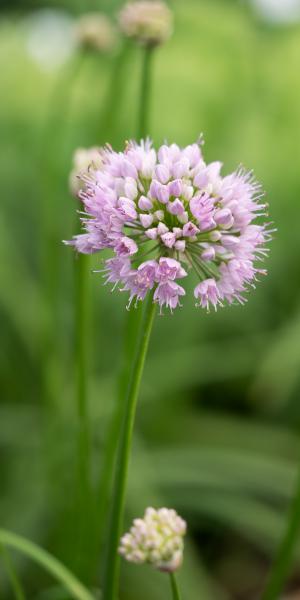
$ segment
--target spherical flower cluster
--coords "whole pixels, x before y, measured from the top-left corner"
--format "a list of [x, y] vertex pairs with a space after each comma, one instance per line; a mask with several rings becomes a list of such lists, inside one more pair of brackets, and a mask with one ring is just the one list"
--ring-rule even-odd
[[119, 20], [120, 28], [127, 37], [133, 38], [143, 45], [155, 46], [163, 43], [168, 40], [172, 33], [172, 13], [166, 4], [159, 0], [135, 0], [126, 4], [119, 14]]
[[86, 13], [79, 17], [75, 26], [75, 35], [78, 42], [82, 47], [101, 52], [109, 52], [114, 48], [116, 41], [116, 32], [109, 18], [99, 12], [93, 12], [89, 13]]
[[[100, 148], [96, 147], [89, 148], [79, 148], [74, 152], [73, 159], [73, 166], [69, 178], [69, 187], [72, 195], [77, 196], [80, 190], [84, 189], [85, 185], [83, 180], [84, 176], [84, 172], [95, 171], [99, 170], [102, 165], [102, 161], [101, 157]], [[81, 172], [83, 174], [83, 178], [80, 176]]]
[[119, 552], [125, 559], [131, 562], [139, 564], [148, 563], [160, 571], [173, 572], [177, 570], [181, 565], [183, 557], [183, 549], [184, 547], [183, 538], [186, 533], [186, 522], [172, 509], [163, 508], [156, 510], [153, 508], [147, 508], [143, 519], [135, 519], [129, 533], [126, 533], [122, 538], [120, 543]]
[[198, 281], [194, 291], [196, 305], [208, 309], [211, 305], [215, 308], [236, 301], [244, 303], [244, 293], [249, 285], [253, 287], [258, 275], [266, 272], [256, 265], [268, 254], [265, 245], [272, 235], [266, 223], [257, 224], [255, 219], [265, 214], [266, 206], [262, 201], [261, 189], [250, 174], [241, 169], [222, 178], [220, 162], [204, 163], [200, 143], [195, 143], [182, 149], [175, 144], [161, 146], [157, 152], [153, 149], [150, 140], [139, 143], [128, 142], [124, 152], [116, 153], [108, 146], [101, 151], [102, 164], [100, 170], [91, 170], [84, 175], [85, 189], [78, 193], [86, 211], [82, 219], [85, 232], [67, 243], [72, 245], [81, 253], [92, 253], [105, 249], [112, 249], [113, 257], [106, 260], [104, 270], [106, 281], [129, 293], [129, 306], [134, 301], [144, 300], [148, 292], [152, 289], [153, 299], [161, 307], [166, 306], [173, 310], [180, 304], [180, 300], [186, 293], [181, 283], [189, 272], [194, 272]]

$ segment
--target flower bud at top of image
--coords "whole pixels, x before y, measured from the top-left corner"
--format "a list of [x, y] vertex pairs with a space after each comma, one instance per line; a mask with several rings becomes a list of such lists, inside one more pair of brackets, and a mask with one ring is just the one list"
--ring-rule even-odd
[[112, 23], [106, 15], [99, 12], [89, 12], [81, 15], [77, 20], [75, 26], [75, 37], [78, 43], [81, 47], [99, 52], [109, 52], [114, 49], [116, 42], [116, 32]]
[[126, 4], [119, 14], [119, 25], [125, 36], [136, 40], [143, 45], [155, 46], [165, 43], [170, 37], [173, 30], [173, 17], [172, 13], [166, 4], [159, 0], [136, 0]]

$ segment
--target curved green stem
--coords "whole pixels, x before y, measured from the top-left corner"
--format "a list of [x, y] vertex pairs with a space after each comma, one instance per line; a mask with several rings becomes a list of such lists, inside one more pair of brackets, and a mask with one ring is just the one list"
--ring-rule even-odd
[[32, 542], [20, 536], [0, 528], [0, 544], [13, 548], [19, 551], [23, 554], [29, 557], [39, 564], [64, 586], [72, 596], [74, 598], [78, 600], [94, 600], [93, 596], [69, 570], [53, 556]]
[[8, 575], [14, 595], [16, 600], [25, 600], [25, 595], [20, 581], [11, 559], [9, 554], [5, 547], [0, 543], [0, 555], [2, 555], [3, 563]]
[[137, 135], [138, 138], [145, 138], [149, 133], [149, 116], [150, 98], [151, 90], [150, 92], [151, 82], [151, 68], [152, 64], [153, 48], [150, 46], [148, 46], [143, 49], [143, 53], [142, 72], [140, 93], [139, 114], [138, 126]]
[[286, 580], [289, 574], [296, 544], [299, 538], [300, 524], [300, 470], [299, 472], [294, 497], [291, 504], [287, 520], [286, 530], [285, 530], [278, 552], [271, 570], [266, 588], [262, 596], [262, 600], [276, 600], [280, 597]]
[[137, 401], [148, 347], [156, 309], [156, 305], [153, 301], [153, 296], [151, 293], [146, 307], [144, 319], [142, 323], [142, 331], [136, 349], [136, 357], [133, 366], [127, 395], [125, 411], [118, 451], [111, 512], [109, 522], [109, 536], [105, 561], [105, 566], [103, 588], [103, 600], [116, 600], [117, 595], [119, 572], [119, 566], [118, 545], [122, 527], [128, 471]]
[[173, 600], [181, 600], [181, 598], [177, 581], [174, 571], [173, 573], [170, 573], [170, 579], [172, 592], [172, 596]]

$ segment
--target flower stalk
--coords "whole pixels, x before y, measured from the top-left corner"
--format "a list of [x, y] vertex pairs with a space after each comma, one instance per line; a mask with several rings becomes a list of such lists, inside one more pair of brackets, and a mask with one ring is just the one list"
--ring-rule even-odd
[[[82, 563], [85, 557], [91, 534], [91, 526], [93, 514], [92, 495], [90, 476], [91, 452], [91, 438], [89, 414], [87, 380], [88, 354], [89, 288], [89, 257], [80, 253], [76, 258], [75, 265], [75, 355], [76, 377], [76, 396], [78, 427], [77, 452], [78, 486], [78, 539], [79, 543], [78, 560]], [[84, 576], [85, 566], [80, 564], [79, 568]]]
[[171, 571], [170, 575], [170, 579], [172, 594], [172, 599], [175, 600], [181, 600], [181, 596], [180, 594], [178, 585], [175, 573]]
[[119, 566], [120, 558], [117, 552], [122, 526], [125, 502], [125, 497], [132, 440], [137, 403], [144, 366], [150, 339], [156, 308], [151, 294], [147, 303], [144, 317], [141, 328], [141, 332], [136, 349], [136, 357], [133, 366], [127, 395], [125, 411], [117, 457], [116, 468], [111, 511], [109, 522], [109, 536], [105, 560], [105, 564], [103, 588], [103, 600], [116, 600], [119, 574]]
[[142, 49], [142, 72], [141, 79], [140, 98], [139, 109], [138, 132], [138, 139], [145, 138], [149, 135], [149, 114], [150, 99], [151, 89], [151, 75], [152, 61], [154, 49], [152, 46], [147, 46]]
[[59, 246], [57, 242], [57, 218], [58, 204], [55, 200], [60, 194], [58, 170], [62, 160], [63, 141], [65, 136], [74, 89], [84, 65], [86, 56], [83, 52], [77, 54], [59, 74], [50, 98], [47, 118], [42, 128], [41, 134], [36, 147], [36, 158], [39, 169], [38, 193], [43, 202], [36, 203], [40, 206], [40, 237], [38, 246], [41, 251], [38, 258], [41, 278], [41, 305], [43, 309], [41, 333], [39, 344], [40, 350], [42, 385], [41, 393], [46, 409], [48, 410], [47, 419], [53, 408], [60, 388], [59, 374], [56, 369], [55, 358], [57, 354], [57, 326], [59, 318], [59, 310], [57, 290], [60, 271]]
[[80, 437], [79, 446], [81, 479], [84, 485], [88, 485], [89, 475], [88, 476], [90, 445], [90, 436], [87, 397], [87, 313], [88, 291], [87, 289], [88, 279], [87, 275], [89, 270], [88, 257], [80, 253], [76, 258], [76, 270], [75, 274], [76, 282], [76, 294], [75, 298], [76, 302], [76, 337], [75, 352], [76, 356], [77, 394], [77, 408], [79, 424]]
[[300, 521], [300, 473], [299, 471], [294, 497], [291, 504], [287, 520], [286, 528], [273, 565], [269, 576], [266, 588], [262, 596], [262, 600], [277, 600], [280, 596], [289, 573], [296, 545], [299, 539]]
[[[126, 394], [131, 365], [134, 358], [135, 343], [140, 327], [142, 316], [142, 306], [137, 306], [136, 310], [128, 312], [125, 324], [123, 352], [122, 353], [123, 363], [120, 376], [119, 384], [117, 405], [113, 417], [107, 440], [102, 476], [100, 481], [98, 505], [102, 510], [97, 511], [104, 516], [99, 518], [99, 530], [100, 548], [103, 542], [103, 521], [108, 503], [109, 492], [111, 485], [111, 478], [117, 450], [118, 438], [123, 412], [123, 400]], [[137, 134], [138, 138], [146, 137], [148, 133], [149, 121], [149, 98], [151, 86], [151, 68], [153, 51], [152, 47], [146, 46], [142, 51], [142, 69], [138, 108]], [[118, 97], [118, 104], [120, 99], [121, 89], [118, 94], [114, 93], [119, 80], [121, 80], [121, 70], [129, 48], [128, 42], [121, 55], [116, 67], [116, 72], [112, 82], [112, 93], [108, 94], [111, 98], [110, 106]], [[104, 123], [108, 120], [104, 118]]]

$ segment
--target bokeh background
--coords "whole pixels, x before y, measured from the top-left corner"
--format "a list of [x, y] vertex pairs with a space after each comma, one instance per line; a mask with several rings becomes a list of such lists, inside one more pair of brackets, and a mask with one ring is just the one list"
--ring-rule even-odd
[[[192, 143], [203, 131], [206, 160], [223, 160], [225, 173], [241, 164], [253, 169], [267, 193], [271, 218], [278, 228], [268, 262], [269, 274], [249, 296], [246, 307], [232, 307], [208, 314], [195, 308], [191, 294], [175, 315], [157, 318], [140, 398], [127, 504], [126, 525], [149, 504], [173, 506], [188, 520], [189, 528], [185, 565], [179, 576], [184, 597], [193, 600], [253, 600], [260, 597], [271, 560], [279, 540], [296, 479], [299, 460], [300, 326], [299, 165], [300, 143], [300, 3], [296, 0], [174, 0], [175, 34], [154, 56], [150, 133], [155, 142]], [[0, 137], [1, 159], [0, 260], [1, 384], [0, 419], [0, 526], [31, 538], [55, 554], [80, 575], [76, 545], [76, 433], [78, 428], [74, 398], [74, 253], [61, 243], [79, 229], [75, 201], [69, 193], [68, 180], [74, 148], [110, 142], [121, 150], [124, 140], [135, 136], [141, 59], [140, 48], [119, 44], [111, 54], [79, 53], [74, 44], [73, 25], [79, 13], [101, 9], [113, 18], [122, 0], [26, 0], [1, 2], [0, 17]], [[101, 275], [90, 273], [90, 320], [87, 332], [89, 349], [89, 395], [93, 440], [93, 471], [95, 483], [101, 473], [103, 449], [116, 401], [126, 310], [126, 296], [102, 287]], [[165, 600], [169, 593], [166, 577], [147, 568], [122, 564], [122, 600]], [[16, 554], [11, 554], [30, 600], [65, 600], [69, 597], [36, 565]], [[286, 593], [300, 599], [300, 547]], [[14, 597], [0, 559], [0, 598], [6, 600]], [[100, 564], [95, 561], [93, 585], [99, 587]], [[100, 268], [99, 257], [94, 258], [90, 268]]]

